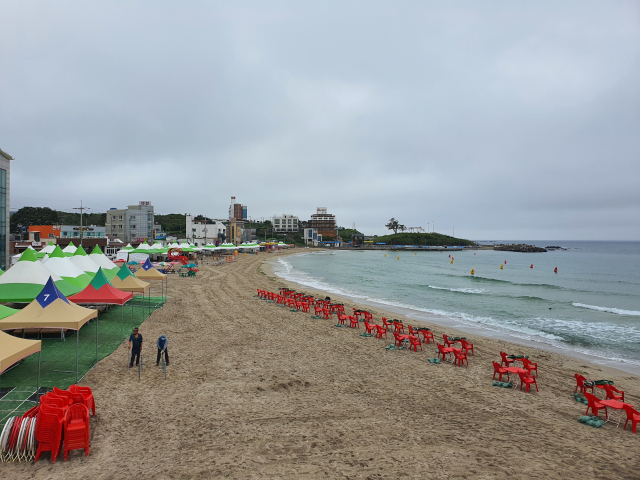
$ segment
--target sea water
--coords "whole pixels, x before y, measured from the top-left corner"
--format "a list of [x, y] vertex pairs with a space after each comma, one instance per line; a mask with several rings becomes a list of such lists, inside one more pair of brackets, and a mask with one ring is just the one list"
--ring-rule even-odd
[[530, 243], [538, 246], [559, 245], [567, 249], [536, 253], [523, 253], [482, 250], [409, 252], [401, 251], [303, 251], [299, 254], [280, 258], [274, 263], [274, 271], [277, 275], [303, 285], [378, 304], [406, 309], [416, 313], [428, 313], [466, 325], [482, 328], [485, 334], [500, 333], [528, 341], [542, 342], [555, 347], [625, 363], [635, 371], [640, 364], [640, 242], [579, 242], [539, 241]]

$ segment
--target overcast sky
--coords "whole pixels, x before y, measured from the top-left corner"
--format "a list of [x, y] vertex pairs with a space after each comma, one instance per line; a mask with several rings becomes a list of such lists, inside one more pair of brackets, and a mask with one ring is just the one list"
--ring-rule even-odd
[[112, 1], [94, 2], [3, 0], [0, 4], [0, 148], [12, 155], [11, 207], [44, 206], [67, 210], [83, 202], [95, 212], [150, 200], [158, 213], [191, 213], [225, 218], [233, 194], [254, 219], [288, 212], [307, 220], [317, 206], [326, 206], [342, 226], [382, 235], [391, 216], [407, 226], [425, 226], [433, 220], [437, 231], [473, 239], [640, 239], [640, 1], [516, 2], [387, 1], [317, 2]]

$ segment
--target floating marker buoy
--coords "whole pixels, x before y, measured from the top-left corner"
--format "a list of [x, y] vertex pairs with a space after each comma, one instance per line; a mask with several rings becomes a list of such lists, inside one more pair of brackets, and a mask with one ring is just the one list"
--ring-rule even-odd
[[473, 268], [471, 271], [471, 275], [474, 275], [475, 274], [475, 270]]
[[531, 264], [530, 269], [533, 269], [533, 264]]
[[475, 251], [474, 254], [475, 255], [476, 255]]
[[398, 255], [397, 260], [399, 260], [399, 256]]
[[386, 257], [386, 254], [384, 254], [384, 257]]
[[504, 264], [507, 264], [507, 261], [505, 259]]
[[556, 266], [554, 269], [554, 273], [557, 273], [558, 272], [558, 268]]
[[452, 265], [454, 260], [453, 259], [453, 257], [450, 262]]
[[417, 255], [417, 252], [414, 252], [414, 255]]
[[499, 268], [502, 270], [503, 269], [503, 265], [501, 264]]
[[449, 258], [451, 258], [451, 255], [449, 255]]

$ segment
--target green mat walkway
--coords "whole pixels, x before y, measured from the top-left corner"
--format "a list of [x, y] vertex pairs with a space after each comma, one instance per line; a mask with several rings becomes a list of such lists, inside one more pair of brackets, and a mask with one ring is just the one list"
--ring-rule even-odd
[[[128, 338], [134, 325], [139, 325], [156, 309], [162, 307], [165, 299], [161, 297], [148, 297], [134, 296], [121, 311], [121, 306], [113, 306], [101, 312], [97, 321], [93, 319], [83, 326], [79, 332], [78, 377], [82, 378], [97, 362], [114, 352], [122, 342], [121, 329], [121, 318], [123, 336]], [[24, 413], [37, 403], [36, 395], [38, 371], [38, 354], [33, 354], [19, 362], [0, 376], [0, 432], [8, 417]], [[67, 330], [64, 342], [59, 334], [53, 333], [46, 334], [42, 340], [40, 379], [41, 392], [51, 389], [55, 386], [64, 390], [76, 382], [76, 331]], [[27, 330], [26, 337], [36, 339], [36, 335]], [[96, 325], [98, 325], [98, 343], [96, 356]], [[126, 360], [122, 359], [124, 370]]]

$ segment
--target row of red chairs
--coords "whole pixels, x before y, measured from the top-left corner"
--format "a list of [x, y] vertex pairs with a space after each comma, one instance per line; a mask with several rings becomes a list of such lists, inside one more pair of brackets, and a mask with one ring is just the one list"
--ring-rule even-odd
[[[516, 372], [520, 379], [520, 390], [522, 390], [523, 386], [526, 386], [526, 392], [529, 393], [530, 386], [533, 385], [536, 387], [536, 391], [539, 391], [536, 378], [531, 375], [530, 370], [529, 373], [525, 372]], [[510, 381], [510, 373], [508, 370], [509, 366], [505, 367], [497, 362], [493, 361], [494, 372], [493, 377], [494, 381], [496, 375], [499, 375], [499, 381], [502, 382], [502, 376], [505, 375], [507, 376], [507, 380]], [[537, 372], [537, 364], [535, 364], [536, 368], [536, 374]]]
[[[596, 417], [601, 409], [605, 409], [605, 416], [608, 420], [608, 414], [607, 407], [601, 403], [599, 398], [595, 396], [594, 387], [604, 391], [605, 393], [605, 400], [616, 400], [623, 402], [623, 408], [627, 416], [624, 427], [624, 430], [630, 420], [632, 424], [632, 432], [636, 434], [637, 425], [640, 421], [640, 413], [632, 405], [625, 403], [625, 392], [618, 389], [613, 385], [608, 384], [600, 385], [591, 384], [587, 385], [584, 383], [589, 381], [584, 376], [575, 373], [576, 385], [574, 392], [580, 391], [588, 401], [588, 406], [585, 415], [591, 410]], [[590, 389], [591, 393], [586, 392]]]
[[89, 456], [89, 409], [95, 417], [96, 410], [95, 401], [90, 388], [73, 385], [67, 390], [61, 390], [54, 386], [53, 391], [41, 396], [38, 408], [38, 422], [36, 426], [36, 438], [38, 446], [34, 461], [37, 461], [43, 452], [50, 451], [52, 464], [56, 459], [62, 446], [65, 460], [67, 461], [69, 450], [84, 449], [85, 455]]
[[[524, 369], [528, 370], [529, 374], [530, 376], [534, 370], [538, 377], [537, 363], [532, 362], [527, 358], [523, 357], [518, 359], [518, 361], [521, 361]], [[507, 353], [501, 351], [500, 354], [502, 360], [501, 365], [502, 366], [510, 367], [516, 360], [514, 359], [509, 359]]]

